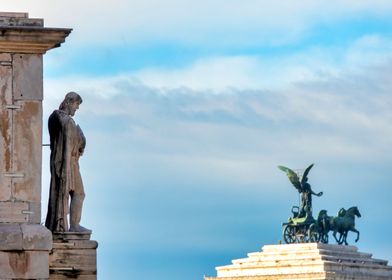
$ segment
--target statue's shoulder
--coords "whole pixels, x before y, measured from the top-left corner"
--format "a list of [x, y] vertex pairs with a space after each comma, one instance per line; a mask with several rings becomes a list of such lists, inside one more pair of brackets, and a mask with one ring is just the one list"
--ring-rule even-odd
[[49, 122], [53, 121], [56, 122], [67, 123], [65, 122], [73, 121], [72, 117], [70, 116], [65, 112], [61, 110], [58, 109], [53, 111], [49, 118]]
[[48, 124], [49, 130], [54, 131], [56, 131], [60, 129], [66, 129], [71, 126], [72, 127], [76, 126], [75, 125], [74, 121], [71, 116], [70, 116], [65, 112], [61, 110], [54, 110], [50, 116], [49, 115]]
[[57, 109], [56, 111], [55, 109], [49, 117], [49, 119], [54, 119], [62, 117], [64, 115], [66, 115], [64, 111], [60, 110]]

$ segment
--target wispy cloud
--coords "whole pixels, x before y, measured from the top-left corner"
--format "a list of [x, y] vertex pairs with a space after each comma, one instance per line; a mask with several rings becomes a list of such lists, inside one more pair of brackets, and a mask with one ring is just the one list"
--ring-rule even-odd
[[281, 90], [300, 83], [310, 83], [334, 80], [349, 74], [366, 76], [369, 67], [376, 67], [392, 58], [392, 42], [391, 38], [378, 35], [366, 35], [341, 48], [331, 47], [311, 46], [299, 52], [270, 57], [262, 53], [255, 55], [208, 57], [201, 58], [193, 63], [184, 67], [172, 69], [164, 68], [147, 68], [130, 74], [147, 85], [157, 88], [175, 88], [184, 87], [199, 90], [229, 91], [227, 89], [248, 89]]
[[[380, 159], [384, 158], [388, 143], [392, 138], [392, 117], [388, 104], [392, 103], [390, 92], [392, 86], [386, 73], [392, 66], [389, 62], [382, 65], [371, 67], [357, 73], [347, 72], [345, 75], [328, 79], [294, 83], [283, 90], [240, 89], [235, 87], [225, 91], [201, 90], [184, 87], [157, 88], [153, 82], [150, 87], [133, 77], [122, 76], [105, 79], [84, 79], [80, 82], [76, 79], [61, 81], [47, 81], [47, 103], [54, 104], [54, 95], [65, 87], [79, 91], [87, 99], [79, 116], [102, 124], [92, 129], [97, 132], [104, 128], [137, 149], [129, 154], [150, 153], [158, 157], [170, 159], [172, 165], [178, 160], [178, 166], [185, 166], [183, 161], [189, 156], [189, 161], [195, 164], [204, 158], [205, 164], [199, 164], [207, 169], [214, 165], [224, 169], [232, 165], [233, 159], [239, 156], [238, 165], [240, 171], [243, 158], [252, 162], [261, 154], [270, 157], [276, 156], [283, 157], [287, 152], [283, 152], [282, 147], [290, 151], [305, 150], [314, 157], [345, 157], [365, 160], [376, 156]], [[214, 155], [219, 163], [214, 164]], [[222, 160], [228, 160], [227, 165]]]

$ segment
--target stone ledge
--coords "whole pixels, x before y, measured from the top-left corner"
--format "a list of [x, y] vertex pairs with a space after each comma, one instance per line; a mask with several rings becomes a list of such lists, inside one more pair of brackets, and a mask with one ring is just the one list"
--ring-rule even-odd
[[301, 252], [300, 254], [283, 254], [281, 255], [277, 254], [264, 256], [261, 254], [258, 256], [252, 255], [252, 257], [232, 260], [232, 265], [235, 266], [235, 265], [243, 267], [249, 266], [253, 266], [259, 264], [263, 264], [263, 266], [274, 265], [278, 262], [281, 266], [286, 263], [292, 264], [296, 260], [300, 259], [303, 261], [327, 261], [343, 263], [352, 264], [385, 265], [387, 265], [388, 261], [379, 259], [371, 258], [372, 254], [366, 254], [362, 253], [347, 255], [342, 255], [338, 254], [334, 255], [331, 251], [327, 254], [323, 253], [319, 252], [319, 253], [314, 252], [310, 252], [307, 254]]
[[41, 225], [35, 224], [21, 224], [21, 228], [23, 236], [23, 249], [26, 250], [44, 250], [48, 251], [52, 249], [52, 235], [50, 231], [45, 227]]
[[294, 280], [367, 280], [371, 279], [384, 280], [391, 280], [391, 278], [387, 276], [386, 277], [382, 276], [378, 276], [377, 278], [369, 278], [369, 276], [362, 276], [358, 275], [353, 278], [349, 278], [345, 275], [333, 272], [326, 272], [322, 273], [309, 273], [305, 275], [303, 274], [291, 274], [289, 278], [285, 275], [273, 275], [251, 276], [239, 276], [219, 278], [217, 277], [204, 277], [204, 280], [220, 280], [218, 279], [227, 280], [289, 280], [287, 279]]
[[20, 53], [24, 54], [28, 53], [39, 54], [43, 54], [50, 49], [58, 47], [65, 41], [65, 39], [70, 33], [73, 29], [57, 28], [32, 27], [20, 26], [15, 27], [5, 26], [0, 26], [0, 52], [13, 53]]
[[61, 28], [50, 28], [44, 27], [43, 19], [29, 18], [27, 13], [14, 13], [0, 12], [0, 52], [28, 54], [43, 54], [48, 50], [60, 46], [72, 30], [73, 29]]
[[20, 225], [21, 224], [16, 224], [0, 223], [0, 251], [13, 250], [23, 250], [23, 238], [22, 231]]
[[[214, 277], [204, 277], [204, 280], [216, 280], [220, 279], [229, 280], [288, 280], [287, 275], [264, 275], [260, 276], [242, 276], [226, 277], [222, 278]], [[305, 279], [303, 274], [294, 274], [290, 275], [290, 280], [323, 280], [327, 279], [326, 277], [326, 273], [322, 272], [323, 273], [309, 273]]]
[[53, 240], [56, 241], [78, 240], [90, 240], [92, 232], [91, 230], [87, 230], [89, 231], [79, 232], [53, 232]]
[[269, 245], [265, 245], [262, 247], [262, 251], [265, 252], [277, 251], [281, 252], [292, 251], [307, 251], [311, 249], [324, 249], [331, 250], [335, 252], [341, 252], [339, 251], [350, 252], [357, 252], [358, 248], [355, 246], [350, 245], [346, 246], [339, 245], [335, 244], [313, 243], [298, 243], [294, 244], [283, 244]]
[[75, 248], [84, 249], [97, 249], [98, 245], [97, 241], [91, 240], [73, 240], [63, 241], [55, 240], [53, 243], [53, 249], [71, 249]]
[[47, 251], [51, 250], [52, 246], [52, 236], [50, 231], [43, 226], [38, 224], [27, 224], [5, 223], [0, 223], [0, 251], [19, 251], [23, 250], [34, 251]]

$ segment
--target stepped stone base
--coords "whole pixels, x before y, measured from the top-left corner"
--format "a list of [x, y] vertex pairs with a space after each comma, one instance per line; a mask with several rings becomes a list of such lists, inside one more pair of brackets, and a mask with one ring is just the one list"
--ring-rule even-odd
[[306, 243], [304, 244], [272, 245], [267, 245], [263, 247], [261, 252], [249, 253], [247, 258], [233, 260], [231, 265], [217, 267], [217, 277], [205, 277], [205, 280], [262, 280], [285, 279], [308, 280], [333, 280], [350, 280], [371, 280], [376, 279], [381, 280], [392, 279], [392, 266], [387, 265], [388, 261], [372, 258], [372, 254], [359, 252], [356, 246], [348, 246], [317, 243]]
[[[50, 274], [49, 279], [52, 280], [79, 279], [78, 280], [97, 280], [96, 250], [98, 246], [98, 242], [86, 239], [86, 234], [82, 233], [64, 233], [63, 235], [55, 234], [54, 235], [57, 239], [53, 239], [53, 248], [49, 255], [49, 268]], [[88, 239], [91, 233], [91, 231], [88, 235]]]

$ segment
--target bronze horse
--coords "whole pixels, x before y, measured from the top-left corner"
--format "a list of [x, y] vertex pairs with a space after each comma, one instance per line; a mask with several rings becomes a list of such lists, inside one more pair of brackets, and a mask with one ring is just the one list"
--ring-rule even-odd
[[[347, 236], [349, 231], [357, 233], [357, 237], [355, 241], [356, 243], [359, 239], [360, 234], [359, 231], [355, 229], [355, 216], [362, 217], [357, 207], [353, 206], [346, 210], [343, 208], [339, 210], [337, 217], [327, 216], [326, 210], [320, 211], [319, 216], [317, 220], [318, 227], [322, 242], [327, 243], [328, 241], [328, 232], [333, 230], [333, 235], [335, 239], [338, 244], [343, 244], [348, 245], [347, 240]], [[340, 234], [339, 238], [335, 237], [338, 232]]]

